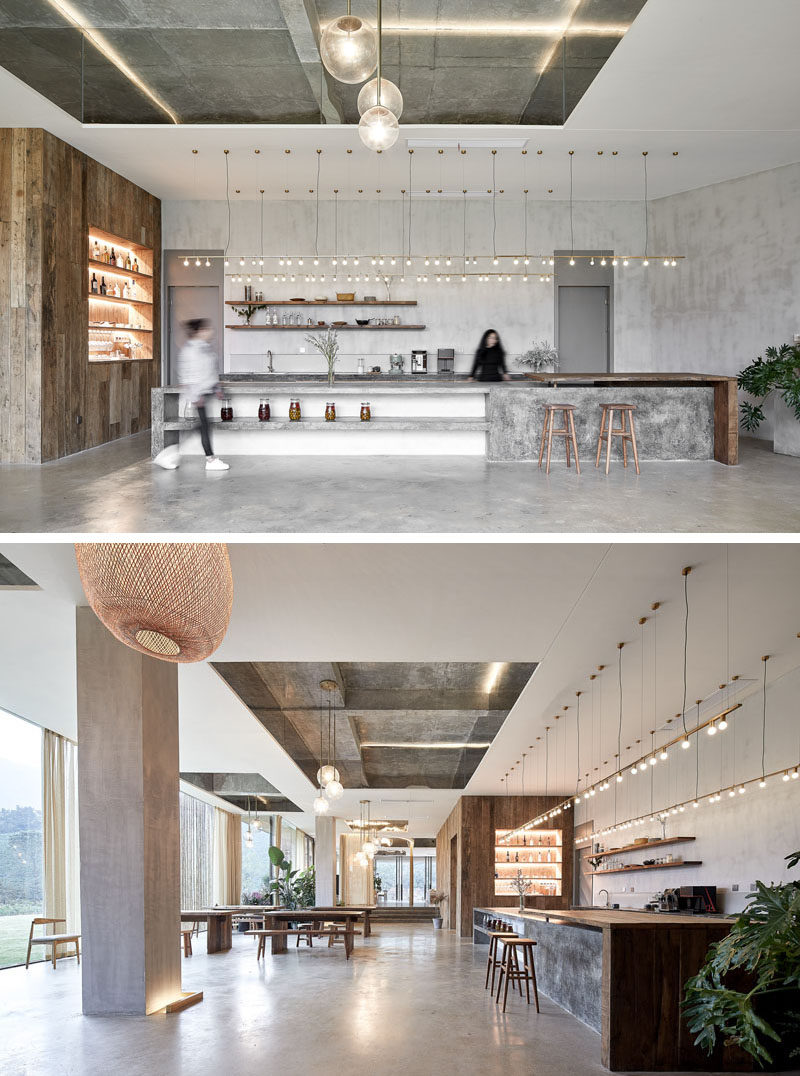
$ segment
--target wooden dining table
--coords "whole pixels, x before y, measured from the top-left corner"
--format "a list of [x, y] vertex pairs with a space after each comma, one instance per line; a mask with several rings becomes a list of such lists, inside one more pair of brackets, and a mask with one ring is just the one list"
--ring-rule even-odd
[[315, 910], [332, 912], [333, 911], [351, 911], [363, 913], [363, 936], [366, 938], [371, 936], [371, 930], [370, 913], [375, 910], [375, 905], [369, 905], [322, 906], [315, 905]]
[[[269, 928], [270, 923], [274, 929], [289, 929], [292, 922], [299, 922], [319, 924], [326, 922], [344, 925], [345, 950], [348, 957], [352, 954], [355, 924], [364, 918], [364, 911], [338, 907], [329, 909], [307, 908], [272, 910], [264, 912], [265, 927]], [[271, 937], [271, 951], [273, 955], [287, 952], [287, 935], [276, 934]]]
[[207, 952], [212, 953], [230, 950], [232, 946], [232, 918], [236, 911], [219, 908], [182, 910], [180, 914], [181, 922], [207, 922]]

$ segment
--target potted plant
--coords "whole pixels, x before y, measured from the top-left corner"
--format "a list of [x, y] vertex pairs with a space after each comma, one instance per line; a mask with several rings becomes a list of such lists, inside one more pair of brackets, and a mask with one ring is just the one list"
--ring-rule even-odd
[[436, 908], [436, 914], [433, 919], [433, 925], [435, 929], [442, 929], [443, 921], [441, 905], [447, 900], [447, 895], [443, 890], [431, 889], [429, 893], [429, 903]]
[[257, 307], [250, 305], [249, 306], [235, 307], [237, 306], [232, 307], [233, 312], [239, 316], [245, 318], [245, 324], [249, 326], [252, 318], [257, 308]]
[[382, 896], [382, 880], [380, 876], [376, 873], [373, 880], [374, 887], [376, 894], [376, 899], [379, 904]]
[[761, 402], [742, 401], [741, 406], [741, 426], [750, 433], [755, 432], [765, 417], [762, 404], [769, 394], [776, 391], [796, 420], [800, 422], [800, 344], [784, 344], [777, 348], [772, 346], [765, 349], [766, 359], [759, 357], [738, 374], [738, 386]]
[[532, 347], [518, 358], [518, 365], [529, 368], [537, 374], [551, 368], [555, 372], [559, 367], [559, 359], [557, 349], [545, 341], [534, 341]]
[[306, 335], [306, 341], [319, 351], [324, 357], [327, 363], [328, 379], [328, 385], [333, 386], [335, 375], [335, 368], [338, 356], [339, 347], [338, 336], [335, 330], [329, 328], [326, 333], [312, 333]]
[[[751, 1055], [762, 1068], [766, 1065], [795, 1068], [800, 1054], [800, 912], [800, 880], [775, 885], [756, 881], [756, 892], [724, 938], [709, 947], [705, 964], [686, 984], [683, 1009], [690, 1030], [696, 1035], [695, 1044], [710, 1054], [720, 1037], [726, 1045], [736, 1045]], [[786, 857], [789, 868], [795, 868], [800, 862], [800, 850]], [[733, 973], [734, 983], [727, 978]]]
[[291, 910], [313, 906], [315, 901], [315, 871], [313, 866], [301, 871], [292, 869], [291, 862], [287, 860], [282, 850], [276, 846], [270, 846], [268, 854], [271, 862], [278, 872], [277, 879], [265, 879], [266, 887], [277, 896], [277, 903]]

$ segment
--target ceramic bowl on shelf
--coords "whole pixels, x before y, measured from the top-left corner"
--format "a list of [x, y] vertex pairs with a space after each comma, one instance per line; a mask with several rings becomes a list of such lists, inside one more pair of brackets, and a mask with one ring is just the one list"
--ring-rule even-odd
[[305, 301], [304, 297], [290, 297], [290, 302], [300, 303], [301, 302], [305, 302]]
[[349, 324], [345, 321], [332, 321], [331, 323], [333, 327], [343, 327]]
[[356, 319], [356, 324], [359, 326], [366, 326], [370, 323], [370, 319]]

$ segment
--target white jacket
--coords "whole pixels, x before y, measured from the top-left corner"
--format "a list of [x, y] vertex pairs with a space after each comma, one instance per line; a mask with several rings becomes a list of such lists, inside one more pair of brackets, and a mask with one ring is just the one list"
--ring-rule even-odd
[[216, 354], [206, 341], [194, 338], [187, 341], [179, 353], [178, 362], [178, 375], [183, 395], [193, 403], [202, 402], [203, 397], [214, 394], [219, 382], [218, 361]]

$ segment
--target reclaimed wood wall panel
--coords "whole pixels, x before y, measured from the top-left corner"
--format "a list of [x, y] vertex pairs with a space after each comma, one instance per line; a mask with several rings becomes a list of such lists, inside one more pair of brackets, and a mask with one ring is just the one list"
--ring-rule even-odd
[[42, 184], [43, 132], [39, 130], [15, 129], [0, 131], [0, 462], [41, 462], [41, 388]]
[[[160, 384], [160, 289], [161, 209], [159, 199], [58, 139], [39, 129], [0, 129], [0, 462], [38, 462], [58, 458], [150, 428], [150, 390]], [[101, 363], [88, 362], [88, 233], [91, 225], [153, 249], [153, 359], [140, 361]]]
[[[461, 937], [472, 937], [474, 907], [518, 907], [517, 896], [494, 896], [494, 855], [495, 829], [512, 829], [562, 802], [562, 797], [524, 796], [501, 796], [493, 797], [463, 796], [437, 835], [437, 886], [448, 891], [448, 901], [456, 906], [456, 921]], [[530, 908], [569, 908], [572, 902], [573, 880], [573, 830], [572, 811], [566, 811], [552, 827], [562, 829], [562, 893], [561, 897], [526, 896], [526, 906]], [[458, 883], [456, 895], [450, 892], [450, 843], [453, 836], [457, 836], [458, 860]]]

